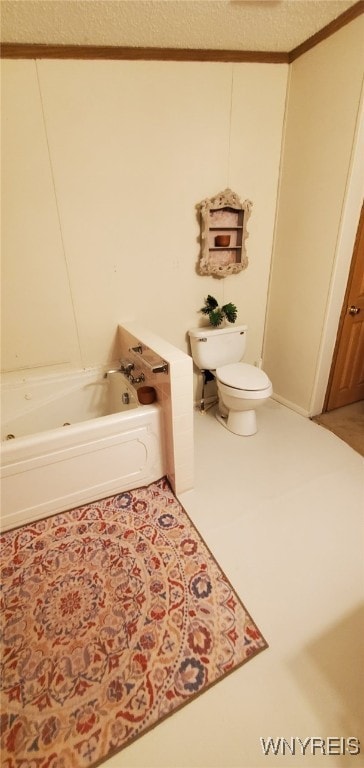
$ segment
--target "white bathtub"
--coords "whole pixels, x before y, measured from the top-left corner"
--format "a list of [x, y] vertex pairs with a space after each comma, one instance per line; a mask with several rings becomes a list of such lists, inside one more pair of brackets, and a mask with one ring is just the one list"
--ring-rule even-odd
[[34, 378], [29, 381], [4, 385], [2, 389], [1, 472], [2, 495], [1, 528], [5, 530], [119, 492], [147, 484], [166, 474], [164, 454], [164, 436], [162, 410], [158, 403], [140, 407], [134, 390], [123, 375], [114, 372], [105, 379], [101, 370], [77, 372], [60, 377], [51, 376]]

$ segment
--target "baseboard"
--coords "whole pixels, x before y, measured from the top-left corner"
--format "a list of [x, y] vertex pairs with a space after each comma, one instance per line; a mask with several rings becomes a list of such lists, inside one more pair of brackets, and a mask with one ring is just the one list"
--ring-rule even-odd
[[286, 399], [273, 392], [272, 399], [282, 404], [300, 415], [310, 419], [311, 414], [306, 410], [302, 408], [296, 404]]

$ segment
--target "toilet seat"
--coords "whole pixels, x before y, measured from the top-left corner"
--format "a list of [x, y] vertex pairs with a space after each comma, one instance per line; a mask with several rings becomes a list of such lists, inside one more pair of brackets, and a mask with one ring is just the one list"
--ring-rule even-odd
[[219, 382], [227, 387], [234, 389], [241, 392], [249, 392], [254, 396], [253, 392], [257, 393], [271, 388], [271, 383], [266, 373], [260, 369], [253, 365], [240, 362], [218, 367], [216, 370], [216, 376]]

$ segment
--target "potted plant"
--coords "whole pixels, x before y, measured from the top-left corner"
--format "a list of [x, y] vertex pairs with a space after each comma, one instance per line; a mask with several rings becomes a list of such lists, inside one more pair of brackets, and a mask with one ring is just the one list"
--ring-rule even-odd
[[231, 302], [219, 307], [218, 302], [212, 295], [208, 295], [203, 306], [199, 311], [204, 315], [208, 316], [210, 324], [215, 327], [219, 326], [226, 319], [229, 323], [234, 323], [237, 317], [237, 307]]

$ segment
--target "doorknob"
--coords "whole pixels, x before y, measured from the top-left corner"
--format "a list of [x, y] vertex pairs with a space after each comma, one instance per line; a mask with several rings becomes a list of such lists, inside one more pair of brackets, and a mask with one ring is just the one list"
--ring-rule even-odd
[[353, 316], [357, 315], [360, 311], [360, 308], [353, 305], [349, 308], [348, 313]]

